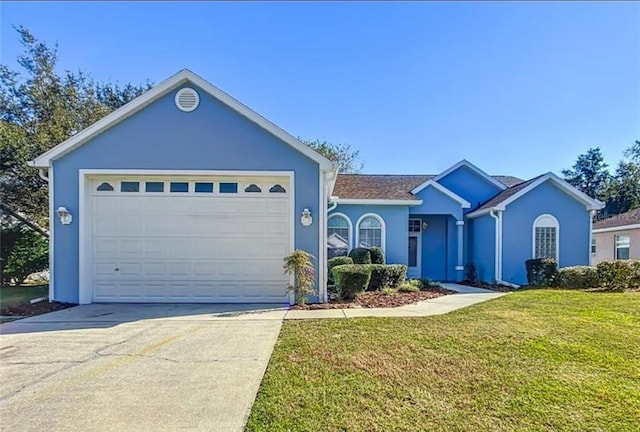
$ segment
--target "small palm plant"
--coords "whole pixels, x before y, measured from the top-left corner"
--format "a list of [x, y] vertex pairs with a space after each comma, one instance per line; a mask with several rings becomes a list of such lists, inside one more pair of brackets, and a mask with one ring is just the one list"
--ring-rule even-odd
[[297, 250], [284, 257], [284, 263], [283, 268], [286, 274], [293, 275], [294, 279], [294, 284], [287, 287], [288, 290], [294, 292], [296, 300], [296, 304], [302, 306], [306, 304], [308, 296], [315, 293], [315, 269], [312, 263], [313, 255], [303, 250]]

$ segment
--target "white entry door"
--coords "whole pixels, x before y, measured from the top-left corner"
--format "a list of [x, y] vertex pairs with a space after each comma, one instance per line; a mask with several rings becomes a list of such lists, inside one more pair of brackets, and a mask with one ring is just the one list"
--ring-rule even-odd
[[283, 274], [283, 257], [292, 250], [292, 226], [290, 186], [288, 178], [178, 178], [149, 177], [140, 177], [91, 179], [88, 186], [92, 188], [90, 209], [91, 225], [91, 281], [94, 302], [209, 302], [232, 303], [256, 302], [281, 303], [290, 301], [288, 291], [289, 277]]

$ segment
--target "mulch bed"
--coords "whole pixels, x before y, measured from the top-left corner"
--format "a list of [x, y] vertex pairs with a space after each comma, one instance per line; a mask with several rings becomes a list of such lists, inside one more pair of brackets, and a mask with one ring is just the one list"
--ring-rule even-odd
[[5, 316], [17, 316], [26, 317], [38, 315], [63, 309], [75, 306], [74, 304], [54, 302], [50, 302], [46, 300], [32, 304], [29, 302], [23, 302], [0, 308], [0, 315]]
[[444, 288], [432, 287], [418, 292], [404, 293], [399, 292], [389, 295], [379, 291], [369, 291], [359, 294], [354, 301], [350, 302], [339, 300], [332, 300], [328, 303], [314, 304], [310, 304], [303, 307], [297, 306], [292, 306], [291, 309], [317, 310], [322, 309], [364, 308], [392, 308], [415, 303], [417, 302], [456, 293], [455, 292]]
[[501, 292], [511, 292], [516, 290], [511, 287], [505, 285], [497, 284], [490, 284], [482, 282], [473, 282], [466, 280], [456, 283], [463, 285], [479, 288], [491, 290]]

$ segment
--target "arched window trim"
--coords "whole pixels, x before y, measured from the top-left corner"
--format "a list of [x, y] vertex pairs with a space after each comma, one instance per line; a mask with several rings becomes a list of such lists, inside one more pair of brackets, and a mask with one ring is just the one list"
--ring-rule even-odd
[[[560, 226], [559, 222], [556, 217], [550, 214], [540, 214], [534, 221], [532, 225], [532, 258], [536, 258], [536, 228], [539, 227], [541, 228], [546, 227], [552, 227], [556, 229], [556, 248], [555, 246], [556, 255], [555, 259], [559, 267], [560, 247]], [[543, 219], [549, 219], [549, 221], [545, 223]]]
[[330, 219], [336, 217], [344, 219], [348, 222], [347, 223], [349, 231], [349, 238], [347, 239], [348, 247], [348, 252], [350, 252], [353, 247], [353, 244], [354, 232], [352, 223], [349, 217], [345, 214], [340, 212], [335, 212], [337, 213], [331, 213], [328, 218], [327, 221], [327, 232], [328, 234], [329, 223]]
[[361, 215], [356, 224], [356, 239], [354, 247], [359, 247], [360, 241], [360, 225], [363, 220], [369, 217], [372, 217], [379, 221], [381, 225], [381, 247], [382, 251], [386, 253], [386, 225], [384, 219], [379, 215], [375, 213], [366, 213]]

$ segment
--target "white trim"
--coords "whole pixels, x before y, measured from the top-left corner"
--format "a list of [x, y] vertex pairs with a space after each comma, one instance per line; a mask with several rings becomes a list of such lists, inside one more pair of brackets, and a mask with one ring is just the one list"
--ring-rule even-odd
[[457, 226], [464, 226], [465, 223], [464, 220], [457, 220], [456, 223]]
[[[531, 257], [534, 259], [536, 258], [535, 254], [536, 246], [536, 234], [535, 232], [537, 227], [541, 227], [556, 228], [556, 246], [555, 250], [556, 254], [555, 259], [559, 268], [560, 266], [560, 249], [560, 225], [558, 219], [554, 216], [550, 214], [546, 213], [544, 214], [540, 214], [534, 221], [532, 225], [532, 253]], [[551, 223], [538, 226], [541, 220], [546, 218], [546, 219], [550, 219]]]
[[339, 204], [372, 205], [398, 205], [417, 206], [422, 204], [424, 202], [421, 200], [400, 200], [378, 199], [338, 199], [335, 201]]
[[[79, 280], [78, 295], [80, 304], [87, 304], [93, 302], [93, 290], [90, 267], [92, 260], [90, 243], [91, 239], [91, 206], [90, 191], [87, 185], [93, 184], [87, 180], [89, 176], [121, 175], [155, 175], [176, 176], [187, 175], [210, 176], [220, 175], [239, 176], [285, 177], [289, 178], [290, 228], [290, 252], [295, 251], [295, 232], [297, 217], [295, 194], [295, 171], [247, 171], [195, 170], [152, 170], [144, 169], [140, 170], [132, 169], [115, 170], [111, 169], [79, 169], [78, 173], [79, 177], [79, 205], [78, 209], [79, 229]], [[289, 300], [292, 305], [294, 301], [293, 292], [289, 296]], [[52, 223], [54, 223], [53, 212], [50, 216]], [[52, 183], [53, 183], [53, 176], [49, 175]], [[321, 210], [319, 220], [323, 212]]]
[[631, 225], [627, 225], [619, 226], [604, 228], [596, 229], [592, 229], [592, 233], [601, 233], [619, 231], [624, 231], [636, 229], [640, 229], [640, 224], [633, 224]]
[[624, 234], [615, 234], [614, 237], [614, 244], [613, 259], [616, 260], [623, 260], [624, 258], [622, 259], [618, 258], [618, 250], [621, 249], [618, 245], [618, 239], [621, 237], [626, 237], [628, 240], [628, 246], [626, 247], [622, 247], [623, 250], [624, 249], [629, 249], [629, 254], [630, 256], [631, 248], [631, 236], [628, 232]]
[[386, 253], [386, 225], [384, 220], [381, 216], [376, 213], [366, 213], [361, 215], [356, 224], [356, 234], [354, 247], [359, 247], [360, 241], [360, 234], [359, 232], [360, 228], [360, 224], [364, 219], [368, 217], [372, 217], [376, 219], [380, 222], [381, 226], [381, 248], [384, 253]]
[[[296, 208], [295, 185], [295, 172], [291, 171], [288, 175], [289, 179], [289, 193], [290, 217], [289, 221], [290, 227], [289, 233], [290, 237], [289, 248], [291, 253], [296, 250], [296, 236], [295, 234], [297, 218], [298, 216]], [[294, 292], [289, 292], [289, 303], [293, 305], [295, 302], [295, 297]], [[294, 275], [290, 275], [289, 285], [293, 285], [295, 282]]]
[[326, 225], [326, 220], [327, 212], [325, 211], [326, 207], [326, 184], [323, 170], [319, 170], [319, 192], [317, 217], [318, 221], [318, 235], [319, 240], [318, 259], [317, 257], [319, 271], [318, 274], [318, 301], [321, 303], [326, 303], [327, 299], [326, 288], [327, 273], [326, 256], [326, 246], [327, 242]]
[[184, 69], [146, 92], [65, 141], [39, 156], [29, 163], [32, 167], [49, 167], [52, 161], [68, 153], [99, 134], [142, 109], [156, 100], [188, 82], [199, 88], [286, 143], [320, 165], [321, 170], [335, 170], [335, 164], [268, 120], [258, 114], [232, 97], [189, 70]]
[[455, 266], [455, 271], [462, 271], [464, 270], [464, 266]]
[[54, 236], [56, 220], [54, 210], [54, 173], [53, 166], [51, 166], [48, 171], [49, 219], [49, 287], [48, 291], [49, 301], [56, 300], [55, 295], [55, 285], [54, 281], [55, 263], [55, 243]]
[[465, 159], [463, 159], [457, 163], [436, 176], [432, 180], [437, 182], [459, 168], [464, 166], [475, 172], [477, 174], [490, 183], [496, 186], [501, 190], [507, 189], [507, 186], [497, 180], [485, 172], [475, 165]]
[[497, 210], [495, 209], [497, 208], [493, 207], [489, 208], [478, 211], [475, 211], [467, 214], [465, 217], [471, 219], [490, 214], [491, 212]]
[[415, 195], [424, 189], [428, 187], [433, 187], [440, 192], [446, 195], [450, 198], [457, 202], [464, 208], [470, 208], [471, 204], [466, 200], [432, 179], [425, 182], [412, 190], [411, 193]]
[[492, 211], [488, 213], [495, 221], [495, 257], [494, 278], [496, 282], [502, 282], [502, 211]]
[[[342, 217], [340, 218], [346, 219], [348, 225], [349, 231], [348, 246], [348, 247], [350, 251], [353, 247], [353, 242], [354, 236], [353, 225], [349, 217], [345, 214], [341, 212], [337, 212], [330, 214], [327, 219], [327, 227], [326, 231], [328, 232], [328, 222], [331, 218], [338, 217]], [[325, 249], [326, 247], [326, 240], [325, 242]]]
[[596, 254], [597, 250], [597, 243], [596, 246], [596, 252], [593, 251], [593, 243], [594, 239], [593, 234], [593, 217], [594, 217], [596, 213], [595, 209], [590, 212], [589, 223], [589, 265], [592, 265], [593, 256]]

